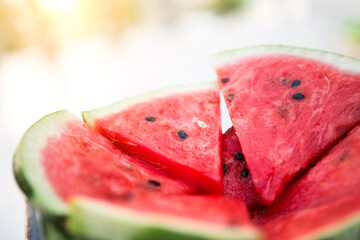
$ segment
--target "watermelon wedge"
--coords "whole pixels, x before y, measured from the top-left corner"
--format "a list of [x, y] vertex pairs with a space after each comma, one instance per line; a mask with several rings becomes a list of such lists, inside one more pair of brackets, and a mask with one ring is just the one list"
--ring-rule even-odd
[[238, 197], [244, 200], [248, 206], [252, 207], [259, 204], [259, 196], [256, 191], [250, 174], [248, 169], [246, 165], [244, 156], [242, 153], [240, 144], [233, 128], [229, 128], [222, 136], [222, 148], [223, 168], [223, 172], [224, 196], [229, 197]]
[[[257, 216], [256, 221], [262, 225], [267, 234], [269, 239], [279, 240], [296, 239], [315, 239], [329, 235], [327, 239], [360, 239], [360, 190], [359, 186], [360, 166], [360, 125], [353, 130], [324, 156], [321, 160], [300, 179], [286, 189], [264, 215]], [[344, 238], [348, 234], [354, 238]]]
[[315, 239], [338, 240], [355, 240], [360, 239], [360, 196], [346, 197], [330, 203], [309, 208], [281, 215], [264, 225], [263, 228], [267, 235], [266, 239], [271, 240], [289, 240], [302, 239], [306, 240]]
[[128, 154], [149, 164], [175, 178], [181, 179], [196, 187], [198, 192], [220, 194], [222, 193], [221, 135], [221, 130], [219, 100], [219, 95], [216, 82], [168, 88], [133, 97], [108, 106], [83, 113], [84, 121], [91, 127], [109, 139], [118, 147]]
[[158, 240], [175, 239], [179, 240], [192, 239], [211, 239], [215, 240], [236, 239], [257, 239], [261, 236], [259, 232], [250, 222], [245, 203], [228, 198], [216, 196], [163, 196], [155, 198], [145, 198], [133, 201], [125, 204], [111, 204], [107, 202], [96, 201], [86, 198], [76, 198], [71, 204], [69, 218], [65, 225], [67, 230], [75, 236], [88, 239], [101, 239], [106, 240], [129, 239], [146, 240], [151, 239]]
[[213, 60], [218, 77], [218, 81], [226, 101], [228, 109], [254, 182], [255, 187], [264, 203], [269, 205], [279, 195], [286, 183], [290, 182], [294, 176], [298, 176], [349, 131], [360, 122], [360, 61], [355, 59], [332, 53], [316, 50], [282, 46], [257, 46], [247, 48], [228, 51], [214, 55]]
[[95, 199], [127, 201], [135, 197], [158, 194], [171, 194], [190, 193], [193, 189], [181, 182], [169, 178], [155, 170], [127, 156], [115, 147], [110, 141], [91, 129], [82, 121], [66, 111], [59, 111], [46, 116], [30, 127], [24, 135], [14, 155], [14, 168], [16, 180], [32, 204], [43, 210], [55, 215], [64, 215], [67, 211], [67, 202], [75, 195], [91, 197]]

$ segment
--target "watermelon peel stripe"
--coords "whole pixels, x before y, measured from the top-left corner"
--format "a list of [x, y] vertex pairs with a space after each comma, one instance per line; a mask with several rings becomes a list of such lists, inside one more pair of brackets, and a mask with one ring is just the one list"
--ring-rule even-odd
[[69, 121], [77, 119], [66, 110], [61, 110], [45, 116], [31, 126], [24, 135], [16, 150], [13, 158], [15, 179], [16, 179], [20, 187], [34, 205], [48, 211], [55, 215], [64, 215], [67, 211], [67, 206], [56, 194], [46, 177], [43, 167], [40, 162], [41, 156], [41, 149], [45, 146], [47, 138], [58, 133], [58, 129], [64, 124]]
[[94, 120], [98, 117], [104, 117], [111, 114], [122, 110], [138, 103], [147, 101], [154, 98], [158, 98], [167, 96], [178, 93], [208, 89], [214, 89], [218, 90], [218, 87], [216, 81], [212, 81], [208, 82], [204, 82], [190, 85], [181, 85], [164, 88], [155, 90], [130, 97], [106, 106], [88, 111], [82, 111], [83, 120], [92, 128], [94, 127]]
[[350, 57], [342, 55], [337, 53], [314, 49], [305, 48], [288, 46], [284, 45], [257, 45], [248, 47], [229, 50], [217, 53], [211, 56], [211, 61], [214, 67], [220, 67], [225, 64], [233, 62], [233, 61], [249, 57], [261, 56], [277, 54], [288, 55], [292, 55], [309, 58], [327, 63], [338, 67], [343, 70], [347, 70], [352, 72], [359, 73], [360, 71], [360, 60]]
[[81, 197], [75, 197], [70, 203], [70, 208], [66, 229], [75, 236], [97, 238], [107, 240], [116, 240], [120, 236], [124, 239], [181, 239], [216, 240], [214, 239], [229, 240], [248, 240], [261, 238], [261, 234], [259, 230], [249, 225], [241, 226], [224, 226], [220, 224], [205, 222], [179, 217], [172, 215], [147, 212], [141, 212], [124, 207]]

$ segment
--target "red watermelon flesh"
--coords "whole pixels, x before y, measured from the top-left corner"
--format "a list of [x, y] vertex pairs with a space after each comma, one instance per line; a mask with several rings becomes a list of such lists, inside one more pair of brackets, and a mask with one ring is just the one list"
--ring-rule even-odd
[[[359, 186], [360, 166], [360, 125], [353, 130], [342, 140], [335, 146], [311, 169], [301, 178], [285, 190], [268, 210], [264, 214], [255, 217], [257, 223], [263, 224], [266, 231], [271, 239], [293, 239], [288, 236], [297, 236], [317, 229], [333, 222], [340, 222], [341, 218], [350, 214], [359, 214], [360, 208], [360, 190]], [[300, 224], [301, 220], [305, 222]]]
[[[262, 226], [262, 228], [266, 234], [268, 240], [282, 240], [305, 239], [326, 239], [328, 238], [320, 238], [326, 235], [335, 235], [338, 231], [343, 229], [357, 221], [360, 213], [360, 195], [356, 196], [346, 197], [336, 201], [326, 204], [310, 208], [307, 208], [301, 211], [296, 211], [286, 214], [284, 214], [269, 222]], [[342, 237], [334, 239], [358, 239], [358, 235], [354, 236], [348, 235], [348, 238]], [[330, 236], [328, 239], [333, 239]]]
[[360, 171], [360, 125], [354, 129], [342, 140], [336, 145], [312, 168], [301, 178], [285, 190], [270, 208], [268, 214], [270, 216], [316, 206], [337, 200], [347, 196], [360, 195], [359, 181]]
[[223, 224], [230, 226], [239, 225], [251, 225], [248, 212], [246, 206], [243, 201], [235, 199], [220, 197], [222, 196], [205, 195], [189, 196], [183, 195], [177, 196], [160, 196], [155, 198], [147, 197], [126, 203], [122, 203], [119, 205], [127, 206], [144, 214], [148, 212], [153, 212], [157, 214], [163, 214], [172, 215], [185, 218]]
[[[262, 235], [258, 229], [250, 222], [248, 213], [245, 203], [236, 199], [226, 198], [221, 196], [207, 195], [187, 196], [183, 195], [179, 196], [157, 196], [156, 198], [146, 197], [132, 201], [119, 203], [115, 202], [94, 201], [93, 199], [83, 198], [74, 198], [70, 205], [70, 215], [67, 224], [68, 229], [72, 232], [84, 238], [99, 239], [115, 239], [120, 236], [126, 239], [226, 239], [230, 240], [261, 239]], [[96, 219], [99, 223], [95, 225], [92, 219]]]
[[72, 121], [67, 122], [58, 133], [50, 137], [46, 140], [46, 144], [42, 150], [42, 163], [47, 177], [57, 195], [65, 202], [75, 195], [79, 195], [108, 200], [129, 200], [129, 198], [143, 196], [150, 194], [173, 194], [188, 193], [193, 190], [183, 183], [169, 178], [145, 165], [137, 162], [124, 154], [118, 149], [108, 140], [96, 132], [88, 128], [86, 124], [77, 119]]
[[246, 164], [245, 159], [242, 153], [240, 144], [236, 135], [233, 128], [229, 128], [222, 136], [222, 148], [223, 168], [223, 172], [224, 196], [229, 197], [239, 197], [245, 201], [248, 206], [253, 206], [259, 203], [259, 196], [256, 191], [250, 174], [247, 168]]
[[[345, 70], [333, 65], [309, 58], [295, 55], [273, 54], [261, 56], [261, 53], [255, 56], [251, 56], [228, 63], [216, 66], [220, 87], [226, 99], [228, 109], [254, 182], [256, 188], [265, 204], [270, 204], [281, 191], [285, 184], [291, 180], [297, 173], [311, 164], [325, 151], [360, 121], [360, 74]], [[360, 72], [358, 66], [356, 71]]]
[[[83, 113], [84, 120], [93, 128], [109, 139], [118, 147], [130, 155], [146, 162], [159, 170], [166, 172], [169, 176], [183, 180], [197, 188], [198, 192], [220, 194], [222, 193], [221, 135], [219, 95], [215, 82], [200, 88], [182, 90], [174, 93], [163, 89], [161, 93], [148, 93], [151, 97], [141, 101], [136, 100], [144, 96], [127, 99], [99, 110], [95, 110]], [[124, 102], [133, 102], [128, 106], [124, 106]]]

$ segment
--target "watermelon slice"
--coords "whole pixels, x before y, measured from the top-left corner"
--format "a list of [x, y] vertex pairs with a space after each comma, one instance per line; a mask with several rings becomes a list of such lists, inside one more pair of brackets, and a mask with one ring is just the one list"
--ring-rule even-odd
[[103, 108], [97, 109], [83, 113], [83, 118], [88, 125], [109, 139], [118, 147], [133, 157], [140, 159], [175, 178], [182, 179], [197, 188], [198, 192], [220, 194], [222, 193], [221, 135], [219, 95], [215, 81], [214, 83], [206, 83], [163, 89], [127, 99]]
[[336, 237], [328, 239], [359, 239], [360, 235], [360, 190], [359, 186], [360, 166], [360, 126], [358, 126], [347, 135], [345, 139], [341, 141], [334, 147], [311, 169], [300, 179], [285, 190], [265, 214], [256, 218], [258, 223], [262, 224], [270, 239], [276, 240], [301, 238], [301, 236], [312, 236], [303, 239], [315, 239], [326, 234], [331, 236], [338, 233], [345, 234], [357, 234], [355, 238]]
[[176, 194], [192, 192], [192, 188], [181, 182], [171, 179], [143, 164], [137, 162], [120, 151], [108, 140], [96, 132], [87, 127], [85, 123], [66, 111], [60, 111], [46, 116], [29, 128], [23, 137], [14, 156], [14, 166], [15, 176], [19, 185], [32, 203], [36, 206], [51, 213], [60, 215], [66, 213], [68, 200], [75, 195], [87, 196], [97, 199], [122, 201], [137, 197], [156, 194]]
[[246, 165], [244, 156], [242, 153], [240, 144], [233, 128], [229, 128], [222, 136], [222, 148], [223, 168], [223, 172], [224, 196], [229, 197], [239, 197], [245, 201], [248, 206], [256, 206], [259, 202], [259, 196], [256, 191], [250, 174], [248, 169]]
[[259, 231], [254, 228], [250, 222], [245, 203], [228, 198], [207, 195], [209, 196], [163, 196], [155, 198], [145, 198], [126, 203], [119, 204], [106, 202], [96, 201], [85, 198], [76, 198], [71, 204], [70, 212], [68, 222], [66, 222], [66, 229], [75, 236], [82, 238], [110, 240], [125, 239], [136, 239], [140, 240], [151, 239], [161, 240], [172, 239], [184, 240], [187, 239], [216, 239], [220, 240], [231, 239], [258, 239], [260, 236]]
[[326, 204], [304, 209], [300, 211], [296, 211], [286, 214], [284, 214], [274, 219], [263, 226], [263, 229], [267, 235], [266, 239], [271, 240], [315, 239], [338, 240], [353, 240], [360, 239], [360, 196], [348, 197]]
[[301, 175], [303, 170], [316, 161], [323, 153], [334, 145], [345, 134], [360, 122], [360, 61], [355, 59], [332, 53], [315, 50], [283, 46], [257, 46], [243, 49], [238, 49], [217, 54], [213, 58], [219, 83], [227, 104], [228, 109], [254, 182], [255, 187], [264, 203], [270, 204], [281, 191], [285, 184], [292, 180], [296, 176]]

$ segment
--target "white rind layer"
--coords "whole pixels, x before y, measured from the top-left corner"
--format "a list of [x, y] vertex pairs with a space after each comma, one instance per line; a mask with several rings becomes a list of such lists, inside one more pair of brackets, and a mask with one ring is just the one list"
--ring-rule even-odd
[[218, 90], [218, 87], [215, 81], [213, 82], [208, 82], [193, 84], [186, 85], [182, 85], [156, 90], [128, 98], [104, 107], [82, 112], [83, 120], [93, 129], [94, 120], [98, 118], [102, 118], [107, 116], [121, 111], [134, 105], [142, 102], [146, 102], [152, 99], [156, 98], [160, 98], [176, 94], [186, 93], [205, 90], [210, 89]]
[[161, 213], [138, 211], [128, 208], [109, 204], [84, 198], [75, 198], [70, 204], [69, 216], [66, 228], [76, 236], [87, 238], [101, 239], [106, 240], [129, 239], [154, 239], [153, 236], [144, 236], [152, 231], [165, 230], [169, 236], [170, 240], [172, 235], [189, 236], [189, 239], [230, 240], [248, 240], [260, 238], [260, 233], [256, 229], [249, 226], [226, 226], [209, 222], [200, 221]]
[[31, 203], [37, 207], [50, 213], [57, 215], [65, 214], [67, 210], [67, 206], [55, 193], [47, 178], [42, 165], [42, 157], [41, 153], [46, 144], [49, 137], [55, 136], [61, 134], [61, 130], [66, 123], [70, 121], [80, 121], [79, 119], [67, 111], [63, 110], [45, 116], [30, 127], [25, 133], [20, 142], [14, 155], [14, 170], [17, 180], [19, 176], [23, 179], [18, 185], [26, 184], [30, 189], [30, 196], [28, 196]]
[[244, 58], [251, 57], [270, 55], [290, 55], [302, 57], [309, 58], [333, 65], [339, 68], [339, 69], [356, 73], [360, 73], [360, 60], [335, 53], [320, 50], [280, 45], [260, 45], [256, 46], [241, 48], [225, 51], [212, 55], [211, 59], [213, 64], [215, 68], [221, 68], [223, 65], [230, 64], [236, 61]]

